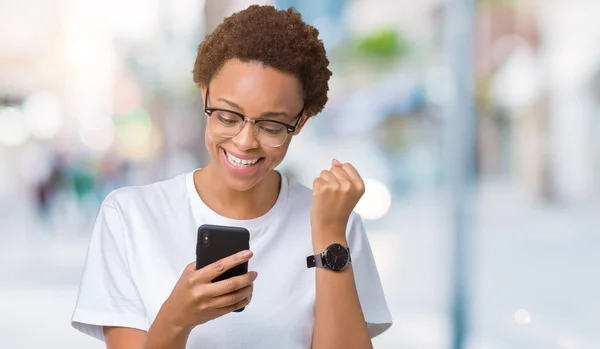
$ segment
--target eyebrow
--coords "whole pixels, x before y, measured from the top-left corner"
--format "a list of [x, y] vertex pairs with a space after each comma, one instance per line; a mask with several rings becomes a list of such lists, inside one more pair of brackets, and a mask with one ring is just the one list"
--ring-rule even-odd
[[[284, 112], [266, 111], [268, 112], [263, 112], [260, 117], [288, 117], [289, 115], [288, 113]], [[228, 100], [224, 98], [217, 98], [217, 101], [219, 101], [223, 102], [236, 109], [243, 113], [243, 108], [236, 103], [232, 101]]]

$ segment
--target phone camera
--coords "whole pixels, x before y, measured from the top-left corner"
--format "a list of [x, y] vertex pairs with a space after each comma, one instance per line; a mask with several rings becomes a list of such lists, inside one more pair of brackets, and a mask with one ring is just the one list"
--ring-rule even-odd
[[210, 234], [208, 232], [204, 232], [201, 237], [202, 243], [203, 246], [206, 247], [210, 246], [211, 239], [210, 238]]

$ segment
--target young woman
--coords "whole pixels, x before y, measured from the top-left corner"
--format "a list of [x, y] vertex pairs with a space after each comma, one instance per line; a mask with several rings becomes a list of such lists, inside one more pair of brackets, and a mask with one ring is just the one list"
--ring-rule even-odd
[[[372, 253], [360, 217], [352, 211], [364, 191], [363, 181], [353, 165], [335, 161], [315, 179], [311, 190], [274, 170], [284, 158], [294, 136], [300, 132], [307, 121], [322, 110], [327, 100], [328, 81], [331, 74], [323, 45], [315, 28], [306, 24], [295, 10], [279, 11], [270, 6], [252, 6], [227, 18], [200, 44], [193, 74], [205, 101], [204, 112], [207, 119], [205, 142], [211, 158], [208, 166], [171, 179], [144, 186], [123, 188], [110, 193], [103, 203], [93, 231], [72, 323], [76, 329], [105, 341], [110, 349], [141, 348], [283, 348], [287, 349], [328, 348], [371, 348], [371, 338], [390, 328], [391, 320]], [[251, 251], [245, 251], [195, 271], [197, 228], [202, 224], [244, 227], [249, 230]], [[214, 278], [229, 269], [247, 261], [251, 270], [246, 274], [212, 284]], [[245, 306], [244, 312], [231, 312]]]

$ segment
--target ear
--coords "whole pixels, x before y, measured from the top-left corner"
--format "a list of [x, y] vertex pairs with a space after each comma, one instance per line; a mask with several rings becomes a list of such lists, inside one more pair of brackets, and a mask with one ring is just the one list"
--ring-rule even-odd
[[298, 125], [293, 135], [298, 135], [310, 117], [303, 113], [300, 120]]
[[[206, 85], [202, 84], [198, 86], [199, 87], [201, 91], [202, 103], [204, 103], [206, 97], [207, 87]], [[205, 107], [204, 105], [203, 107]]]

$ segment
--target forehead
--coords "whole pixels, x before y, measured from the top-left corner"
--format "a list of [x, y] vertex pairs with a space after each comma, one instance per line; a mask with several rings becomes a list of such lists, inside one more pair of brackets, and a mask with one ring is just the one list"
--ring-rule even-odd
[[218, 98], [224, 98], [236, 103], [249, 111], [259, 112], [270, 109], [289, 111], [301, 108], [303, 103], [302, 94], [302, 89], [299, 79], [291, 74], [282, 72], [274, 68], [263, 65], [257, 62], [244, 62], [237, 60], [228, 60], [210, 82], [210, 95], [213, 102]]

